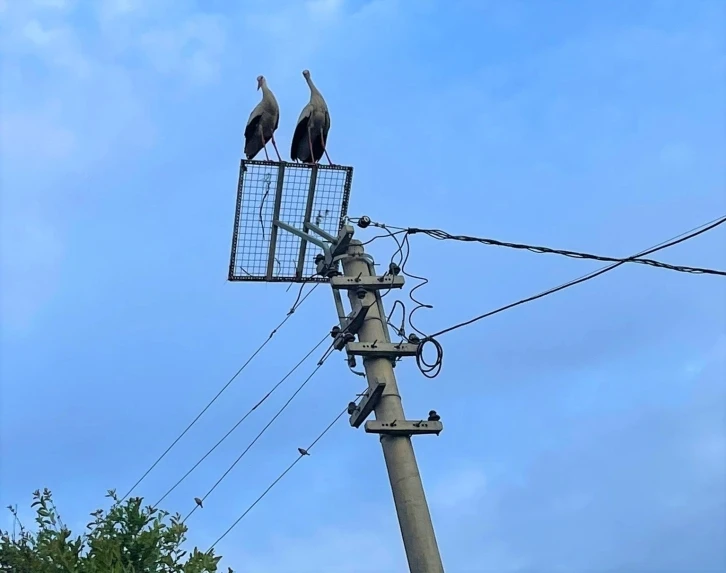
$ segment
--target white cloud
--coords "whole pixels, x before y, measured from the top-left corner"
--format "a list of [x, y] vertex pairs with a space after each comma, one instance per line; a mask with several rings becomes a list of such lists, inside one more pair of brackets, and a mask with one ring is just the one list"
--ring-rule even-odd
[[[61, 19], [60, 23], [55, 14], [43, 10], [29, 11], [9, 11], [3, 29], [3, 37], [0, 48], [6, 57], [29, 57], [44, 67], [46, 72], [51, 73], [58, 71], [65, 73], [71, 72], [76, 75], [87, 76], [90, 71], [90, 63], [84, 54], [75, 30]], [[5, 62], [3, 67], [9, 63]]]
[[139, 46], [155, 69], [161, 73], [187, 77], [197, 83], [207, 83], [216, 79], [219, 75], [222, 54], [225, 46], [225, 32], [221, 17], [203, 14], [191, 16], [176, 26], [152, 29], [140, 36]]
[[149, 3], [142, 0], [102, 0], [96, 4], [98, 12], [103, 20], [110, 20], [121, 17], [139, 14]]
[[340, 16], [344, 4], [343, 0], [310, 0], [305, 4], [308, 12], [314, 20], [318, 21], [329, 22]]
[[[217, 17], [188, 13], [162, 28], [144, 21], [134, 2], [117, 0], [104, 3], [105, 17], [131, 18], [143, 31], [133, 30], [127, 35], [93, 34], [105, 23], [100, 19], [83, 28], [74, 18], [75, 3], [61, 0], [4, 3], [0, 45], [2, 55], [3, 111], [0, 117], [0, 146], [4, 160], [0, 166], [3, 195], [3, 214], [2, 301], [5, 326], [20, 334], [32, 327], [32, 319], [52, 299], [64, 251], [63, 214], [52, 209], [43, 197], [71, 192], [69, 186], [58, 183], [68, 180], [69, 173], [90, 172], [125, 152], [148, 149], [154, 142], [154, 125], [150, 117], [150, 100], [161, 86], [157, 76], [141, 84], [139, 74], [160, 72], [194, 85], [217, 77], [224, 44], [224, 31]], [[119, 65], [118, 54], [135, 50], [142, 57], [136, 69]], [[35, 169], [40, 162], [45, 168], [41, 171]]]
[[32, 157], [34, 162], [39, 161], [44, 163], [66, 160], [76, 152], [78, 144], [75, 134], [58, 120], [60, 103], [56, 100], [47, 102], [44, 108], [39, 109], [34, 112], [27, 110], [4, 114], [0, 118], [0, 144], [5, 160], [22, 163]]

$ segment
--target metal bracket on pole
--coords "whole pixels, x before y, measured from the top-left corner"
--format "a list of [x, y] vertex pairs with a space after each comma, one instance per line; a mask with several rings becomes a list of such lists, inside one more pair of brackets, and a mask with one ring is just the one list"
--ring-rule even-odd
[[328, 245], [321, 240], [313, 236], [303, 232], [288, 224], [278, 220], [274, 220], [273, 223], [274, 226], [279, 227], [303, 239], [303, 242], [308, 241], [323, 249], [323, 251], [329, 250]]
[[367, 290], [377, 290], [397, 288], [403, 288], [405, 280], [403, 276], [386, 275], [384, 276], [368, 276], [362, 277], [336, 276], [331, 278], [330, 283], [332, 288], [344, 290], [352, 290], [361, 288]]
[[343, 225], [333, 246], [331, 252], [331, 264], [332, 260], [346, 253], [354, 234], [354, 230], [352, 226], [348, 225]]
[[407, 356], [416, 356], [419, 344], [380, 342], [377, 341], [372, 343], [368, 342], [349, 342], [346, 346], [346, 350], [348, 354], [360, 356], [364, 358], [397, 358]]
[[365, 422], [365, 432], [387, 435], [412, 435], [433, 434], [438, 435], [443, 429], [443, 424], [439, 421], [428, 421], [424, 420], [416, 421], [398, 420], [391, 422], [385, 422], [377, 420], [373, 420]]
[[[305, 223], [305, 231], [300, 230], [279, 220], [274, 220], [273, 225], [297, 236], [303, 239], [303, 245], [307, 241], [317, 246], [323, 251], [322, 260], [318, 262], [317, 267], [318, 273], [324, 276], [328, 276], [335, 271], [334, 267], [335, 259], [347, 250], [349, 243], [353, 236], [353, 228], [348, 225], [344, 225], [341, 229], [336, 239], [315, 225], [309, 222]], [[312, 231], [320, 235], [325, 240], [321, 240], [306, 231]]]
[[345, 310], [340, 293], [340, 292], [334, 289], [333, 293], [337, 314], [339, 319], [340, 327], [345, 329], [347, 320]]
[[341, 350], [349, 343], [355, 340], [355, 336], [360, 329], [365, 319], [369, 309], [369, 306], [362, 306], [356, 311], [354, 311], [346, 317], [345, 324], [341, 324], [342, 328], [334, 327], [333, 332], [335, 339], [333, 346], [336, 350]]
[[360, 427], [376, 406], [381, 396], [386, 385], [384, 381], [376, 380], [369, 388], [365, 396], [358, 405], [356, 409], [350, 416], [350, 425], [356, 428]]
[[370, 307], [366, 306], [362, 306], [350, 316], [347, 323], [345, 327], [346, 332], [354, 335], [358, 333], [368, 313]]
[[305, 222], [303, 226], [305, 230], [311, 230], [332, 244], [336, 242], [337, 238], [329, 234], [322, 229], [320, 227], [309, 222]]

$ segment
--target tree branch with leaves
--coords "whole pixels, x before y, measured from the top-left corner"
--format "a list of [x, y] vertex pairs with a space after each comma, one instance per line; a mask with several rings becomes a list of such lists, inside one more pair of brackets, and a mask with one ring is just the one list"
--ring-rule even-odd
[[48, 489], [34, 491], [31, 507], [35, 508], [35, 520], [37, 527], [32, 531], [20, 521], [16, 505], [7, 507], [13, 516], [12, 530], [0, 530], [0, 572], [6, 573], [216, 573], [220, 557], [214, 556], [213, 550], [202, 552], [195, 548], [189, 553], [181, 548], [186, 539], [187, 527], [182, 521], [180, 514], [174, 514], [149, 506], [142, 506], [143, 499], [136, 496], [120, 502], [114, 490], [109, 490], [107, 497], [113, 502], [108, 510], [99, 509], [91, 514], [92, 519], [83, 534], [75, 536], [63, 522]]

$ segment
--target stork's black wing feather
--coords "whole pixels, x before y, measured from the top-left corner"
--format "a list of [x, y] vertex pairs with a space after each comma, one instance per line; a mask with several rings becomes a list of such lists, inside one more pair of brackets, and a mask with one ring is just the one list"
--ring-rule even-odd
[[296, 126], [292, 140], [291, 147], [291, 158], [294, 162], [297, 159], [301, 159], [297, 157], [297, 151], [299, 147], [300, 142], [303, 141], [307, 134], [308, 123], [309, 121], [309, 117], [305, 117]]
[[261, 118], [261, 114], [259, 114], [252, 118], [247, 125], [244, 134], [245, 138], [248, 139], [255, 133], [259, 124]]
[[254, 158], [263, 148], [263, 143], [259, 131], [259, 126], [261, 119], [261, 115], [257, 115], [250, 121], [245, 130], [245, 142], [244, 153], [247, 159], [250, 160]]

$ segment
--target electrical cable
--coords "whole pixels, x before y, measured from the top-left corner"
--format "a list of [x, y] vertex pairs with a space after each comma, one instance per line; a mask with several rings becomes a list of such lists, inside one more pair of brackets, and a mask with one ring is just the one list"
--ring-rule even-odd
[[152, 507], [158, 507], [162, 501], [178, 487], [204, 460], [236, 430], [250, 415], [274, 393], [276, 389], [300, 367], [325, 341], [330, 336], [327, 332], [324, 337], [290, 370], [250, 409], [246, 412], [218, 442], [209, 450], [171, 487], [164, 494]]
[[295, 302], [290, 309], [283, 320], [273, 329], [267, 338], [253, 353], [247, 360], [188, 425], [136, 482], [121, 499], [122, 503], [161, 461], [181, 439], [196, 423], [201, 417], [251, 362], [265, 347], [279, 330], [305, 301], [320, 283], [316, 283], [308, 292], [304, 297], [300, 298], [302, 291], [302, 287]]
[[[313, 377], [327, 360], [328, 354], [318, 362], [315, 368], [306, 379], [302, 382], [291, 396], [283, 405], [266, 425], [248, 445], [245, 449], [201, 499], [202, 503], [212, 493], [259, 439], [283, 412]], [[196, 510], [199, 506], [197, 503], [182, 521], [183, 524]]]
[[[408, 230], [398, 227], [394, 227], [372, 221], [367, 217], [348, 219], [357, 223], [359, 227], [364, 228], [372, 226], [385, 230], [388, 237], [393, 238], [397, 246], [397, 250], [392, 255], [387, 274], [396, 274], [401, 273], [405, 276], [421, 282], [408, 291], [408, 297], [415, 305], [409, 314], [400, 298], [396, 300], [386, 320], [387, 325], [394, 329], [402, 339], [412, 343], [419, 343], [419, 337], [415, 335], [407, 336], [405, 332], [405, 325], [407, 320], [411, 329], [426, 339], [426, 335], [416, 327], [412, 320], [413, 315], [422, 308], [432, 309], [432, 305], [424, 303], [414, 296], [415, 291], [428, 283], [429, 279], [412, 274], [406, 270], [406, 265], [409, 259], [411, 251]], [[440, 359], [443, 355], [443, 348], [436, 341], [434, 345], [437, 349], [439, 359], [429, 364], [423, 357], [422, 351], [427, 342], [423, 342], [417, 347], [416, 363], [423, 375], [429, 378], [435, 377], [441, 369]], [[398, 303], [401, 305], [403, 314], [401, 327], [397, 327], [391, 323], [391, 318]], [[404, 233], [403, 241], [399, 241], [397, 235]], [[398, 254], [400, 256], [398, 265], [393, 264]], [[381, 295], [381, 298], [393, 289], [389, 288], [387, 292]], [[387, 235], [379, 235], [375, 238], [382, 238]], [[398, 229], [395, 233], [389, 229]]]
[[[417, 348], [415, 357], [417, 366], [423, 375], [428, 378], [432, 379], [438, 376], [442, 368], [444, 351], [442, 345], [434, 338], [430, 336], [422, 339], [419, 343]], [[436, 357], [433, 362], [429, 363], [423, 356], [425, 346], [430, 343], [434, 345], [436, 352]]]
[[[306, 454], [300, 453], [296, 459], [282, 472], [244, 512], [232, 524], [208, 549], [206, 553], [210, 553], [215, 546], [230, 533], [235, 526], [247, 515], [287, 473], [289, 473], [292, 469]], [[315, 439], [305, 450], [308, 454], [310, 451], [340, 419], [347, 411], [347, 406], [332, 421]], [[363, 394], [360, 394], [355, 401], [357, 403], [361, 398]]]
[[[364, 222], [363, 228], [372, 226], [386, 230], [389, 236], [401, 234], [405, 234], [405, 238], [413, 234], [422, 234], [438, 240], [450, 240], [464, 242], [475, 242], [487, 245], [504, 247], [521, 250], [526, 250], [539, 254], [555, 254], [572, 258], [608, 262], [624, 262], [641, 264], [674, 271], [695, 274], [705, 274], [726, 276], [726, 271], [715, 269], [670, 264], [651, 259], [637, 258], [620, 258], [562, 249], [556, 249], [548, 247], [502, 241], [494, 239], [463, 235], [454, 235], [439, 229], [427, 229], [412, 227], [406, 228], [396, 227], [381, 223], [372, 222], [366, 217], [349, 219], [353, 221]], [[379, 235], [368, 241], [386, 237], [386, 235]], [[389, 229], [398, 229], [397, 233], [392, 233]], [[726, 220], [726, 216], [719, 219]]]
[[390, 231], [386, 234], [381, 234], [377, 235], [366, 241], [361, 243], [362, 247], [363, 246], [367, 245], [379, 239], [384, 238], [389, 238], [392, 236], [396, 237], [401, 234], [406, 233], [406, 230], [401, 230], [394, 232], [390, 232]]
[[[411, 328], [423, 337], [421, 338], [410, 336], [406, 338], [409, 342], [418, 343], [416, 362], [423, 375], [432, 379], [440, 373], [443, 360], [443, 347], [434, 337], [520, 305], [586, 281], [626, 263], [633, 262], [666, 269], [695, 274], [726, 275], [724, 271], [713, 269], [672, 265], [651, 259], [641, 259], [640, 257], [669, 247], [694, 237], [726, 222], [726, 217], [720, 217], [657, 245], [638, 254], [627, 258], [604, 257], [581, 252], [560, 250], [534, 246], [466, 236], [455, 236], [439, 230], [411, 228], [406, 229], [373, 222], [365, 216], [357, 219], [362, 227], [373, 226], [384, 229], [391, 235], [389, 228], [398, 229], [397, 234], [404, 233], [403, 241], [396, 241], [400, 251], [403, 244], [406, 248], [406, 254], [401, 262], [401, 272], [406, 276], [423, 281], [409, 292], [409, 298], [418, 305], [408, 314], [408, 322]], [[410, 274], [405, 268], [410, 252], [409, 236], [416, 233], [422, 233], [439, 240], [452, 240], [481, 243], [527, 250], [538, 253], [552, 253], [574, 258], [609, 261], [614, 264], [534, 296], [521, 300], [431, 335], [426, 335], [415, 327], [412, 321], [412, 315], [421, 308], [433, 308], [416, 299], [413, 295], [414, 291], [426, 284], [429, 280]], [[428, 362], [423, 356], [424, 349], [428, 343], [435, 345], [436, 357], [433, 362]], [[389, 323], [392, 328], [397, 328]]]
[[417, 311], [423, 308], [432, 309], [432, 305], [424, 303], [417, 299], [414, 295], [415, 291], [429, 283], [429, 279], [415, 275], [406, 270], [406, 266], [411, 252], [410, 242], [408, 238], [409, 234], [406, 234], [403, 241], [407, 248], [407, 252], [401, 266], [401, 271], [406, 277], [421, 281], [420, 283], [413, 287], [408, 294], [409, 298], [416, 306], [412, 308], [408, 316], [408, 324], [418, 335], [425, 337], [426, 335], [413, 324], [412, 317]]
[[[372, 226], [377, 228], [388, 229], [392, 229], [404, 232], [408, 230], [407, 228], [394, 226], [373, 221], [367, 216], [363, 216], [359, 217], [347, 217], [347, 220], [352, 223], [357, 224], [361, 228], [367, 228], [368, 226]], [[383, 237], [384, 235], [380, 236]]]
[[[394, 233], [384, 226], [381, 227], [386, 231], [387, 235], [378, 235], [377, 238], [383, 238], [385, 237], [392, 238], [395, 242], [398, 248], [391, 257], [388, 267], [382, 276], [384, 277], [391, 276], [395, 276], [400, 270], [403, 259], [403, 244], [398, 240], [397, 235], [405, 232], [404, 230], [398, 231]], [[392, 285], [385, 292], [380, 294], [381, 299], [382, 298], [389, 294], [393, 289]], [[400, 254], [399, 264], [395, 264], [395, 259]], [[371, 240], [361, 244], [363, 246], [373, 241]]]
[[532, 296], [504, 306], [466, 321], [447, 328], [426, 337], [430, 339], [463, 327], [483, 319], [520, 305], [527, 303], [592, 279], [616, 268], [628, 262], [632, 262], [638, 257], [644, 256], [679, 244], [702, 234], [726, 222], [726, 217], [722, 217], [688, 231], [625, 259], [619, 260], [613, 264], [595, 271]]
[[[393, 304], [391, 309], [386, 319], [386, 323], [401, 337], [405, 339], [406, 338], [405, 327], [405, 323], [407, 315], [405, 304], [400, 300], [396, 299]], [[391, 322], [392, 317], [396, 309], [400, 304], [402, 311], [402, 318], [400, 327], [397, 327], [393, 324]]]
[[411, 228], [406, 235], [420, 233], [438, 240], [451, 240], [465, 242], [476, 242], [487, 245], [498, 246], [528, 251], [540, 254], [555, 254], [572, 258], [587, 260], [594, 260], [606, 262], [630, 262], [681, 272], [695, 274], [706, 274], [726, 276], [726, 271], [714, 269], [669, 264], [657, 260], [638, 258], [640, 259], [610, 257], [575, 251], [566, 250], [516, 243], [505, 242], [492, 239], [474, 237], [463, 235], [455, 236], [440, 230]]

